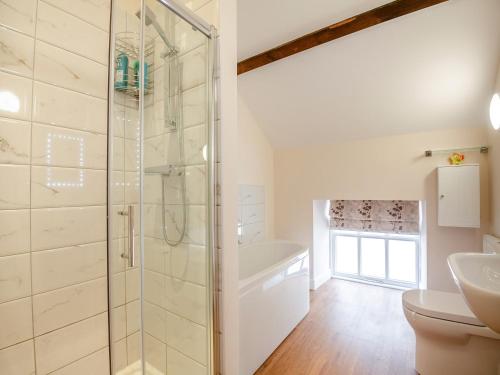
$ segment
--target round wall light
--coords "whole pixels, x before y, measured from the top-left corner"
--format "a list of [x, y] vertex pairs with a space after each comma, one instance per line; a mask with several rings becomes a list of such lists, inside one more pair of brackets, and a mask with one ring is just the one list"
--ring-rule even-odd
[[500, 128], [500, 96], [497, 92], [493, 97], [490, 104], [490, 120], [494, 129], [497, 130]]

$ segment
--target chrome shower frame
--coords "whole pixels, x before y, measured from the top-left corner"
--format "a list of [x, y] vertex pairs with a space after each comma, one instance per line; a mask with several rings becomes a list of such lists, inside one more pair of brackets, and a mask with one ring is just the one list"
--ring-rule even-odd
[[[216, 80], [218, 59], [218, 34], [216, 28], [210, 25], [186, 8], [176, 3], [172, 0], [155, 0], [188, 23], [208, 38], [207, 91], [207, 115], [208, 141], [207, 164], [207, 275], [207, 300], [208, 360], [207, 367], [211, 375], [219, 374], [221, 358], [219, 334], [220, 327], [219, 306], [218, 264], [219, 264], [217, 248], [218, 241], [217, 234], [217, 206], [216, 185], [218, 180], [216, 162], [217, 149], [216, 122], [216, 110], [218, 101]], [[116, 58], [114, 49], [115, 41], [115, 34], [113, 30], [113, 22], [111, 22], [110, 35], [108, 87], [108, 154], [107, 177], [107, 236], [108, 258], [108, 301], [111, 301], [111, 294], [113, 282], [111, 264], [113, 224], [112, 198], [113, 144], [114, 132], [112, 124], [114, 97], [114, 71], [113, 62]], [[141, 311], [141, 331], [144, 332], [143, 307], [144, 285], [144, 192], [144, 89], [142, 84], [142, 89], [139, 98], [140, 125], [140, 229], [140, 253], [141, 264], [140, 271], [141, 285], [140, 289]], [[140, 81], [144, 83], [144, 60], [145, 40], [144, 36], [145, 22], [141, 22], [140, 49], [141, 60]], [[109, 351], [110, 369], [112, 369], [113, 347], [112, 337], [111, 310], [108, 305], [109, 325]], [[145, 375], [144, 360], [144, 345], [142, 341], [141, 348], [142, 371]], [[145, 0], [141, 0], [141, 13], [146, 14]], [[110, 17], [114, 17], [113, 8], [116, 0], [112, 0]], [[163, 56], [167, 58], [176, 49], [171, 49]]]

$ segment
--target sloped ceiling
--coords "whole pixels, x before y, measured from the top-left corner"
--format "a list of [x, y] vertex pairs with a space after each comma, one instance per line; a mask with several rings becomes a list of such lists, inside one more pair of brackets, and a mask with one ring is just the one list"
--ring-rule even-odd
[[[445, 3], [405, 16], [334, 41], [241, 75], [238, 79], [238, 90], [241, 99], [249, 109], [274, 147], [283, 148], [341, 142], [356, 139], [456, 127], [485, 126], [488, 120], [488, 106], [498, 67], [500, 52], [500, 0], [452, 0]], [[332, 23], [381, 5], [388, 1], [314, 0], [305, 2], [301, 0], [239, 0], [238, 51], [242, 59]]]

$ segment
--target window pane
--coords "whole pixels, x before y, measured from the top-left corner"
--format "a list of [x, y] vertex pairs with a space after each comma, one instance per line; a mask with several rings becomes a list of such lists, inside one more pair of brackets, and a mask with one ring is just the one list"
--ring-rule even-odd
[[353, 237], [343, 236], [335, 236], [335, 272], [347, 274], [358, 274], [358, 259], [357, 238]]
[[385, 279], [385, 242], [383, 239], [365, 238], [361, 238], [361, 275], [364, 276]]
[[389, 242], [389, 278], [395, 280], [407, 282], [416, 283], [416, 243], [413, 241], [391, 240]]

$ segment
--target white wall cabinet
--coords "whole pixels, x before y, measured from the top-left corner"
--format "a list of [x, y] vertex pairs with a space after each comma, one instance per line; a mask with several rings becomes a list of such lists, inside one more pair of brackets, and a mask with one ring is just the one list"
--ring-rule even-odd
[[450, 166], [446, 166], [438, 167], [438, 225], [449, 227], [461, 227], [480, 228], [480, 172], [479, 165], [469, 164], [470, 165]]

